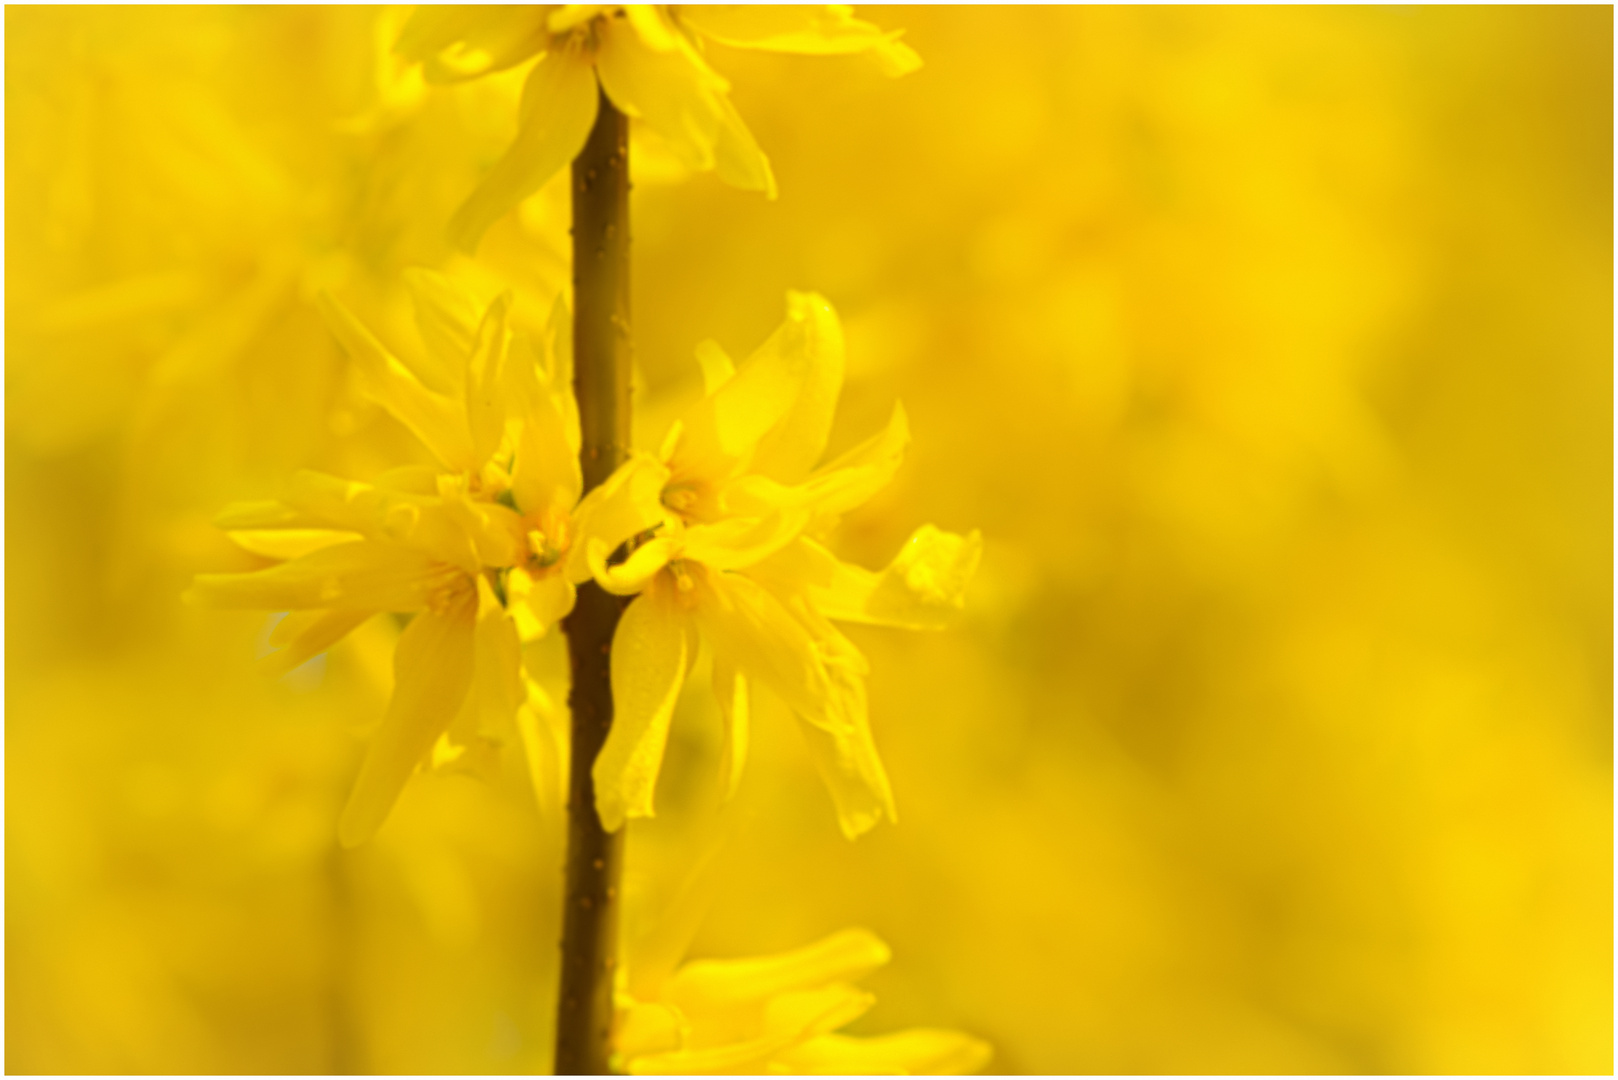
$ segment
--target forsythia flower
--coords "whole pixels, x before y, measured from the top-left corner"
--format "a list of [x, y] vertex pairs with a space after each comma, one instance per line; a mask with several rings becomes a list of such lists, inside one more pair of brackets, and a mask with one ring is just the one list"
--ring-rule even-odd
[[[269, 669], [282, 673], [329, 648], [372, 614], [414, 612], [395, 653], [396, 689], [341, 820], [343, 843], [360, 844], [382, 824], [410, 774], [447, 731], [463, 746], [487, 730], [504, 728], [524, 700], [519, 638], [536, 636], [572, 609], [575, 583], [563, 572], [580, 488], [577, 425], [566, 393], [554, 393], [542, 370], [522, 354], [508, 327], [509, 299], [502, 295], [478, 318], [475, 303], [448, 280], [425, 270], [410, 275], [426, 352], [409, 365], [393, 355], [348, 312], [329, 298], [324, 301], [332, 328], [361, 370], [367, 393], [417, 436], [438, 464], [399, 467], [366, 484], [304, 471], [294, 477], [281, 500], [232, 506], [218, 521], [247, 550], [286, 562], [254, 573], [198, 576], [193, 596], [215, 606], [291, 612], [272, 631]], [[616, 526], [612, 496], [623, 487], [607, 485], [586, 505], [595, 534], [627, 538], [640, 526], [638, 517]]]
[[850, 928], [797, 951], [738, 960], [687, 962], [659, 986], [641, 989], [647, 1001], [620, 991], [614, 1067], [632, 1074], [957, 1074], [975, 1072], [988, 1062], [992, 1052], [986, 1043], [956, 1031], [916, 1028], [882, 1036], [856, 1037], [834, 1033], [873, 1005], [874, 996], [853, 986], [851, 982], [888, 962], [888, 947], [870, 931]]
[[450, 228], [456, 243], [471, 250], [492, 223], [578, 156], [595, 121], [601, 92], [622, 112], [650, 127], [685, 165], [699, 171], [715, 170], [729, 184], [775, 196], [775, 184], [768, 162], [728, 99], [728, 83], [709, 66], [701, 52], [704, 39], [736, 47], [815, 55], [871, 53], [892, 76], [916, 69], [920, 59], [893, 34], [856, 19], [842, 6], [590, 5], [532, 5], [499, 7], [421, 7], [406, 26], [396, 47], [402, 55], [422, 62], [428, 82], [447, 83], [478, 77], [539, 57], [524, 85], [516, 142], [457, 213]]
[[631, 817], [652, 815], [655, 784], [674, 706], [701, 636], [713, 651], [714, 684], [726, 733], [722, 784], [733, 792], [747, 751], [749, 682], [760, 682], [792, 707], [836, 804], [841, 827], [850, 838], [895, 815], [889, 784], [869, 732], [864, 657], [829, 621], [837, 619], [915, 628], [937, 626], [963, 603], [963, 591], [980, 558], [981, 538], [921, 528], [883, 574], [845, 566], [813, 538], [889, 481], [909, 438], [903, 410], [897, 407], [886, 430], [819, 468], [843, 376], [844, 344], [835, 311], [818, 295], [790, 294], [788, 321], [738, 369], [710, 342], [699, 349], [709, 393], [671, 429], [660, 461], [642, 454], [624, 465], [616, 479], [659, 501], [641, 512], [660, 523], [620, 565], [608, 565], [616, 539], [582, 530], [572, 558], [585, 560], [600, 586], [619, 595], [640, 594], [624, 613], [613, 642], [611, 673], [616, 719], [594, 768], [598, 813], [609, 832]]

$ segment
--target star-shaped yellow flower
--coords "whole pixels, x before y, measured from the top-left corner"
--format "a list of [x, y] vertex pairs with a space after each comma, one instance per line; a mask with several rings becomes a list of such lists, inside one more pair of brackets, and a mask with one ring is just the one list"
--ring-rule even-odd
[[623, 595], [639, 594], [623, 615], [612, 646], [615, 722], [594, 768], [598, 812], [606, 828], [616, 831], [628, 817], [649, 816], [672, 711], [700, 639], [708, 641], [726, 735], [722, 782], [728, 794], [735, 789], [748, 745], [748, 684], [764, 684], [793, 709], [837, 806], [841, 827], [850, 838], [895, 815], [892, 794], [869, 730], [864, 657], [832, 624], [832, 618], [909, 627], [937, 626], [959, 607], [982, 550], [979, 535], [955, 536], [927, 526], [916, 533], [889, 569], [880, 575], [842, 564], [813, 538], [889, 481], [909, 438], [903, 410], [897, 408], [887, 429], [827, 464], [814, 467], [824, 450], [843, 374], [844, 344], [836, 314], [824, 298], [792, 293], [787, 322], [738, 369], [711, 343], [700, 350], [710, 391], [671, 431], [660, 459], [638, 456], [620, 470], [644, 491], [656, 491], [662, 522], [620, 565], [609, 563], [614, 539], [584, 533], [574, 558], [583, 558], [603, 589]]
[[421, 7], [406, 26], [396, 47], [402, 55], [422, 62], [428, 82], [454, 82], [496, 72], [539, 56], [524, 85], [516, 141], [457, 213], [450, 228], [457, 245], [471, 250], [492, 223], [577, 157], [595, 121], [601, 92], [622, 112], [653, 129], [686, 166], [699, 171], [715, 170], [729, 184], [775, 196], [775, 182], [767, 160], [728, 99], [728, 83], [709, 66], [702, 50], [707, 40], [735, 47], [814, 55], [869, 53], [893, 76], [916, 69], [921, 61], [897, 36], [854, 18], [845, 6], [613, 5], [532, 5], [503, 7]]
[[[192, 596], [213, 606], [289, 612], [271, 634], [270, 670], [283, 673], [329, 648], [368, 617], [381, 612], [412, 613], [395, 653], [396, 689], [341, 821], [340, 836], [347, 845], [363, 842], [382, 824], [411, 773], [447, 731], [464, 746], [485, 731], [505, 729], [524, 699], [519, 640], [541, 634], [572, 608], [575, 581], [566, 572], [576, 509], [592, 522], [592, 534], [624, 540], [646, 525], [623, 507], [634, 488], [608, 484], [576, 508], [580, 487], [576, 424], [565, 385], [516, 347], [509, 325], [509, 300], [498, 297], [480, 316], [472, 299], [448, 279], [422, 270], [411, 277], [425, 350], [406, 365], [339, 304], [324, 300], [331, 327], [359, 367], [367, 393], [418, 437], [437, 463], [396, 468], [365, 484], [305, 471], [294, 476], [280, 499], [228, 508], [218, 521], [247, 550], [285, 562], [256, 572], [198, 576]], [[550, 349], [554, 365], [566, 343]]]

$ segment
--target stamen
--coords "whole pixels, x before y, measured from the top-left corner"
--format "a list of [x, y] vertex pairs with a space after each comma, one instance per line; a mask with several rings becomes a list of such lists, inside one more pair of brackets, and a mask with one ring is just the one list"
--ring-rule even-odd
[[687, 516], [694, 511], [700, 499], [698, 492], [689, 486], [683, 485], [672, 485], [665, 489], [662, 495], [662, 502], [670, 509]]

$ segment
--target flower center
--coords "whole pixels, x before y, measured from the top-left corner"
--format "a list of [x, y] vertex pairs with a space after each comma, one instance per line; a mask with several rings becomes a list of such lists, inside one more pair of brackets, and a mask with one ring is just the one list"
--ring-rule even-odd
[[445, 615], [464, 608], [467, 604], [476, 602], [476, 586], [474, 580], [462, 570], [446, 567], [446, 573], [441, 579], [429, 587], [426, 598], [426, 608], [435, 615]]
[[688, 519], [695, 511], [701, 500], [701, 496], [694, 483], [689, 481], [669, 485], [663, 490], [662, 501], [665, 506]]

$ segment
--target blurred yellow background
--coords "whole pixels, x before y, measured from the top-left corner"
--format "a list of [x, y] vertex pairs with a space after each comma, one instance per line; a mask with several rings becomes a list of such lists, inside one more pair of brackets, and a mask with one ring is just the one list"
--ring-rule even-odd
[[[713, 50], [781, 185], [778, 202], [645, 165], [633, 203], [641, 445], [701, 390], [691, 349], [706, 336], [743, 355], [779, 322], [787, 288], [820, 290], [844, 316], [851, 360], [832, 452], [875, 430], [902, 399], [916, 438], [898, 482], [842, 527], [839, 554], [879, 567], [920, 522], [985, 534], [984, 564], [959, 627], [930, 636], [854, 628], [872, 663], [872, 718], [901, 819], [849, 844], [782, 708], [761, 703], [753, 758], [734, 804], [717, 806], [718, 724], [703, 686], [681, 702], [654, 820], [630, 828], [630, 948], [698, 866], [711, 903], [691, 955], [734, 956], [797, 946], [848, 925], [868, 925], [895, 948], [857, 1031], [951, 1025], [991, 1041], [996, 1072], [1610, 1072], [1612, 1068], [1612, 11], [1597, 9], [859, 9], [915, 46], [927, 66], [896, 82], [864, 63]], [[265, 620], [183, 608], [178, 599], [193, 573], [244, 565], [209, 520], [227, 501], [263, 496], [297, 466], [364, 476], [412, 451], [404, 432], [362, 400], [310, 300], [325, 287], [407, 331], [397, 272], [445, 262], [448, 215], [510, 138], [519, 76], [424, 94], [386, 54], [399, 15], [377, 9], [7, 9], [6, 19], [6, 1069], [24, 1072], [522, 1072], [548, 1067], [561, 836], [513, 758], [495, 780], [436, 774], [416, 779], [377, 841], [353, 853], [336, 848], [335, 818], [389, 689], [389, 626], [379, 625], [277, 684], [254, 672]], [[565, 190], [554, 184], [494, 231], [465, 275], [512, 283], [538, 319], [565, 278]], [[531, 659], [561, 672], [554, 640]]]

